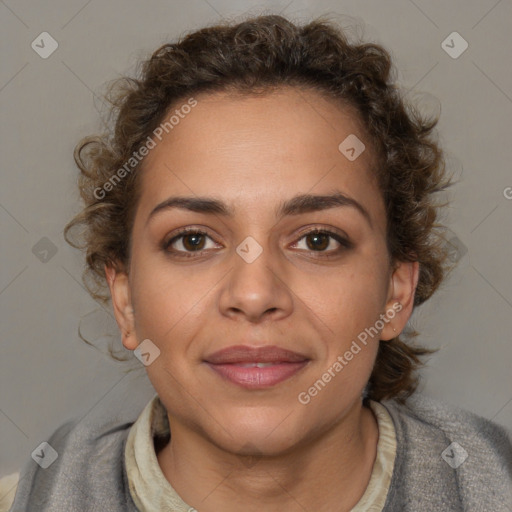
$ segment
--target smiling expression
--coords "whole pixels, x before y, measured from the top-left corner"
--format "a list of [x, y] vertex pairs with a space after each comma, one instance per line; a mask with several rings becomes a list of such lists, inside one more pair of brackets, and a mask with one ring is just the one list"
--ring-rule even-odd
[[[365, 328], [372, 326], [392, 302], [392, 275], [386, 243], [386, 217], [383, 199], [371, 170], [375, 164], [370, 145], [353, 112], [311, 91], [284, 89], [261, 96], [229, 96], [223, 93], [197, 95], [198, 104], [146, 157], [140, 178], [140, 192], [132, 233], [126, 308], [133, 312], [133, 337], [124, 345], [133, 350], [143, 339], [150, 339], [162, 353], [147, 369], [150, 380], [169, 413], [171, 421], [184, 425], [226, 450], [238, 450], [249, 440], [261, 450], [276, 454], [325, 431], [344, 418], [360, 400], [361, 394], [370, 376], [378, 348], [378, 337], [361, 350], [307, 407], [296, 398], [318, 380]], [[306, 363], [278, 383], [257, 387], [239, 385], [206, 361], [213, 353], [238, 345], [253, 347], [275, 346], [304, 356]], [[366, 150], [352, 162], [337, 148], [351, 133], [366, 143]], [[391, 339], [391, 325], [386, 325], [380, 337]]]

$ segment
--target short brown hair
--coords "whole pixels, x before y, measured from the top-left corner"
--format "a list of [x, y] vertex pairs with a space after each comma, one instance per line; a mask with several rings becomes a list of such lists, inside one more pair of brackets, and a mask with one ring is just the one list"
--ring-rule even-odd
[[[414, 301], [415, 307], [427, 300], [439, 286], [448, 271], [447, 253], [439, 222], [439, 205], [434, 200], [434, 194], [452, 185], [446, 174], [442, 151], [432, 135], [438, 118], [426, 118], [405, 100], [405, 96], [395, 84], [390, 54], [380, 45], [372, 43], [350, 43], [343, 31], [334, 24], [320, 18], [300, 26], [280, 16], [270, 15], [249, 18], [240, 23], [226, 23], [204, 28], [189, 34], [177, 42], [163, 45], [141, 64], [138, 78], [118, 78], [109, 90], [110, 111], [115, 122], [110, 132], [82, 139], [75, 149], [75, 160], [80, 170], [79, 187], [85, 207], [65, 228], [65, 238], [72, 246], [85, 249], [87, 266], [83, 280], [94, 298], [108, 299], [103, 265], [124, 266], [129, 262], [131, 233], [138, 195], [137, 166], [113, 187], [102, 188], [155, 130], [173, 106], [191, 96], [207, 92], [228, 91], [245, 94], [255, 94], [286, 86], [311, 89], [341, 104], [355, 108], [379, 164], [375, 171], [387, 212], [387, 245], [392, 262], [419, 261], [420, 273]], [[387, 342], [381, 340], [375, 365], [364, 396], [374, 400], [394, 398], [403, 401], [414, 392], [419, 382], [415, 372], [421, 365], [420, 357], [433, 351], [404, 342], [399, 336]], [[418, 334], [414, 329], [403, 335], [409, 339]], [[83, 228], [73, 238], [70, 230], [79, 226]]]

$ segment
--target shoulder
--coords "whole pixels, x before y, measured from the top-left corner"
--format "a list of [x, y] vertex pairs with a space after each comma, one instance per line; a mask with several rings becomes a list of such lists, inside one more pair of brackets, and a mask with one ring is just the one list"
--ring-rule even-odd
[[124, 468], [124, 445], [133, 422], [120, 422], [115, 419], [104, 421], [90, 421], [72, 419], [58, 427], [48, 439], [33, 450], [35, 455], [28, 460], [21, 473], [15, 498], [13, 510], [30, 510], [37, 505], [39, 511], [61, 511], [95, 510], [99, 508], [110, 511], [135, 510], [133, 503], [127, 503], [129, 496]]
[[[395, 471], [395, 493], [402, 494], [401, 499], [416, 499], [402, 493], [415, 493], [446, 505], [450, 503], [454, 510], [472, 510], [485, 509], [490, 504], [494, 505], [488, 510], [503, 511], [512, 510], [512, 442], [510, 432], [503, 427], [485, 418], [466, 410], [418, 393], [408, 399], [404, 406], [393, 400], [382, 402], [393, 419], [397, 440], [397, 453]], [[438, 498], [430, 497], [437, 493]]]
[[394, 420], [398, 421], [411, 432], [420, 432], [430, 438], [443, 438], [454, 441], [458, 440], [465, 441], [468, 447], [476, 448], [480, 446], [489, 448], [494, 447], [502, 456], [512, 456], [512, 437], [510, 432], [503, 427], [485, 418], [467, 410], [449, 404], [443, 401], [417, 393], [408, 399], [404, 406], [395, 401], [385, 401], [381, 403], [387, 408]]

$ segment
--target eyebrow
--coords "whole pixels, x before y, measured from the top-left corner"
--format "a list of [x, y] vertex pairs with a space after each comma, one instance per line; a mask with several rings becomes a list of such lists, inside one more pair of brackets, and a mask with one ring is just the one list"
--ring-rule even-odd
[[[295, 196], [283, 202], [276, 210], [276, 217], [279, 218], [341, 207], [350, 207], [355, 209], [364, 217], [372, 228], [372, 223], [371, 218], [367, 210], [358, 202], [354, 199], [338, 191], [329, 195], [320, 195], [304, 194]], [[148, 217], [146, 225], [157, 213], [174, 208], [177, 208], [194, 212], [199, 213], [220, 215], [226, 217], [234, 217], [234, 210], [227, 205], [223, 201], [210, 197], [199, 197], [175, 196], [167, 199], [157, 205], [151, 212]]]

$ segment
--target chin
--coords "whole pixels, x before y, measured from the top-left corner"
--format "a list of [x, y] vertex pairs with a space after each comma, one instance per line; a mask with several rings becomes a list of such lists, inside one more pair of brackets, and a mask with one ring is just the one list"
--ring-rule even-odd
[[275, 410], [263, 411], [254, 409], [249, 412], [243, 410], [238, 414], [223, 414], [222, 428], [216, 432], [221, 435], [221, 439], [217, 439], [216, 444], [227, 451], [241, 455], [256, 456], [275, 456], [290, 450], [300, 439], [304, 432], [304, 426], [292, 424], [284, 419], [294, 416], [286, 412], [277, 415]]

